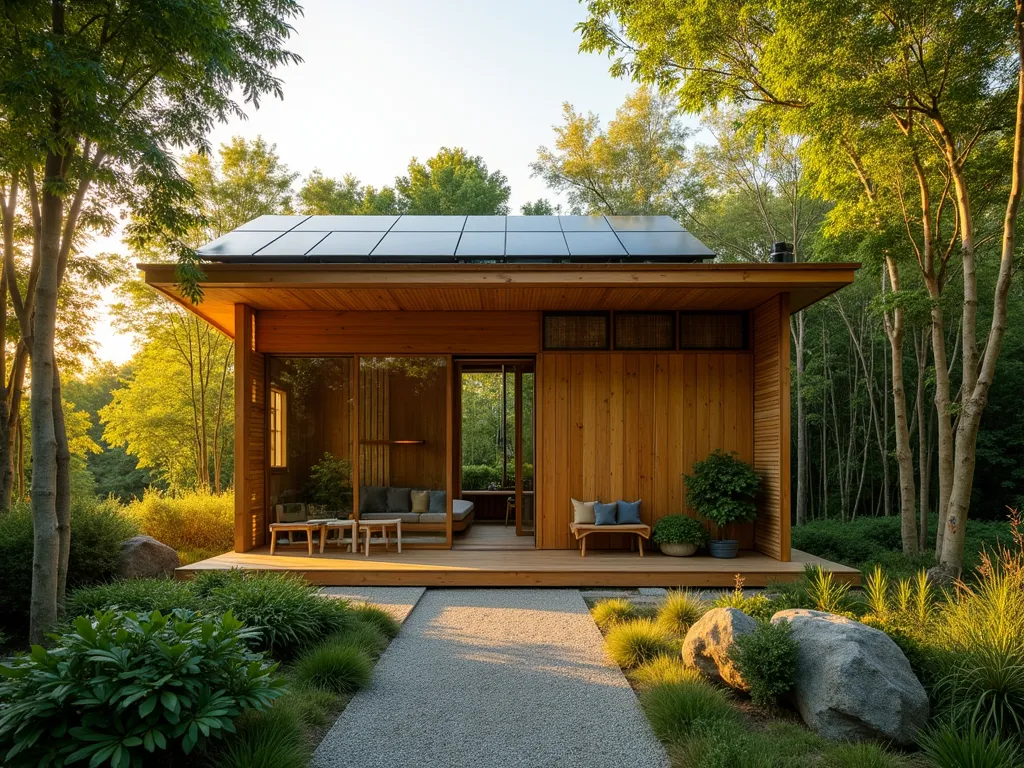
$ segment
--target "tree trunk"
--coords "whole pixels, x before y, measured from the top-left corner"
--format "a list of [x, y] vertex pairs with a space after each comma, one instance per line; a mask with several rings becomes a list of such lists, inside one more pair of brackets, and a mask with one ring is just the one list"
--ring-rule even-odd
[[19, 342], [16, 351], [3, 401], [0, 405], [0, 463], [0, 503], [3, 509], [9, 509], [12, 502], [16, 478], [18, 482], [19, 497], [23, 495], [23, 484], [21, 454], [21, 431], [20, 412], [24, 388], [24, 381], [28, 355], [25, 345]]
[[57, 604], [58, 616], [63, 614], [65, 600], [71, 535], [70, 520], [71, 499], [70, 454], [62, 401], [62, 388], [58, 365], [54, 358], [53, 369], [53, 414], [56, 449], [56, 495], [55, 500], [59, 542], [59, 557], [57, 571]]
[[939, 301], [940, 293], [938, 282], [935, 278], [926, 278], [925, 282], [932, 302], [931, 313], [931, 327], [932, 357], [935, 370], [935, 392], [934, 399], [937, 429], [938, 496], [937, 503], [938, 521], [936, 535], [936, 558], [940, 558], [948, 513], [948, 507], [953, 481], [953, 441], [952, 418], [950, 410], [950, 388], [949, 363], [947, 359], [944, 320], [942, 308]]
[[[917, 364], [916, 396], [915, 401], [917, 417], [919, 493], [919, 549], [923, 552], [928, 549], [928, 520], [930, 507], [931, 459], [930, 426], [933, 422], [934, 413], [925, 407], [925, 376], [928, 360], [928, 329], [925, 329], [920, 336], [915, 336], [915, 353]], [[926, 412], [933, 416], [926, 422]]]

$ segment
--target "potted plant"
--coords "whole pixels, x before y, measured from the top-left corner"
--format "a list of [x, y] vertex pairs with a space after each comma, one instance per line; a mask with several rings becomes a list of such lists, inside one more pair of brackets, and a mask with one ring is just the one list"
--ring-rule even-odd
[[655, 522], [651, 539], [659, 545], [662, 552], [667, 555], [681, 557], [692, 556], [699, 548], [707, 543], [708, 535], [704, 527], [697, 519], [681, 514], [664, 516]]
[[713, 523], [717, 529], [718, 540], [712, 540], [709, 547], [712, 556], [728, 558], [737, 556], [739, 544], [735, 539], [722, 539], [724, 527], [730, 523], [753, 520], [757, 512], [755, 498], [760, 488], [760, 478], [749, 464], [741, 460], [735, 452], [728, 453], [717, 449], [704, 460], [695, 462], [692, 475], [684, 475], [687, 503], [689, 507]]
[[317, 505], [326, 515], [329, 511], [334, 517], [347, 518], [351, 513], [352, 486], [351, 481], [351, 463], [346, 459], [336, 458], [329, 452], [324, 454], [320, 461], [311, 467], [308, 485], [308, 494], [312, 504]]

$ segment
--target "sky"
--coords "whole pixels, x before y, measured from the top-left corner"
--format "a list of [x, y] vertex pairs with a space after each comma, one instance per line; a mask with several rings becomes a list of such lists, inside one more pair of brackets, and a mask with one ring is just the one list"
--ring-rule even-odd
[[[405, 173], [410, 157], [429, 158], [442, 146], [461, 146], [505, 174], [511, 186], [510, 209], [516, 213], [524, 202], [543, 196], [557, 199], [528, 169], [539, 146], [553, 143], [553, 126], [560, 123], [563, 101], [582, 111], [594, 111], [607, 123], [635, 84], [609, 76], [607, 56], [578, 53], [579, 37], [573, 27], [587, 16], [584, 4], [568, 0], [307, 0], [288, 46], [304, 61], [280, 70], [285, 98], [263, 100], [258, 111], [247, 105], [248, 118], [217, 126], [210, 138], [214, 147], [236, 135], [251, 139], [259, 136], [276, 145], [281, 160], [303, 177], [315, 168], [335, 178], [348, 173], [378, 187]], [[95, 331], [100, 359], [122, 363], [132, 355], [132, 338], [113, 329], [103, 313]], [[93, 246], [111, 251], [120, 247], [117, 237]]]

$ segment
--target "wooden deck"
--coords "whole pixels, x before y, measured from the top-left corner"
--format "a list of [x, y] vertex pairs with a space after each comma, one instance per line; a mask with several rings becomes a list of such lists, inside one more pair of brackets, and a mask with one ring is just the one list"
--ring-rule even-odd
[[793, 549], [791, 562], [781, 562], [755, 552], [743, 551], [737, 559], [719, 559], [703, 556], [676, 558], [650, 553], [641, 558], [635, 553], [620, 551], [592, 551], [583, 559], [576, 550], [419, 550], [406, 548], [402, 554], [377, 548], [368, 556], [337, 551], [308, 556], [303, 548], [281, 547], [273, 557], [266, 546], [246, 553], [230, 552], [177, 569], [177, 578], [189, 579], [198, 571], [238, 568], [249, 570], [284, 570], [298, 573], [316, 585], [435, 586], [468, 587], [551, 587], [732, 586], [738, 573], [750, 587], [797, 580], [807, 564], [820, 565], [841, 581], [859, 586], [861, 577], [859, 571]]

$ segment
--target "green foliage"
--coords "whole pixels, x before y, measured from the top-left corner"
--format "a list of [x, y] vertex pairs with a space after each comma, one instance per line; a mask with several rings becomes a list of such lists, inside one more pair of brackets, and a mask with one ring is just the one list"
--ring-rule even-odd
[[720, 722], [732, 722], [738, 720], [738, 714], [731, 704], [726, 693], [703, 682], [683, 681], [671, 683], [666, 682], [641, 691], [640, 700], [643, 709], [655, 733], [659, 739], [668, 744], [681, 744], [694, 733], [694, 729]]
[[629, 673], [629, 678], [637, 688], [647, 688], [662, 684], [670, 684], [682, 682], [703, 682], [703, 676], [696, 669], [686, 666], [678, 656], [661, 655], [640, 665]]
[[849, 585], [836, 580], [831, 571], [826, 571], [819, 565], [806, 567], [804, 577], [807, 583], [807, 595], [817, 610], [829, 613], [841, 614], [847, 611], [849, 607]]
[[741, 577], [737, 576], [735, 588], [730, 592], [721, 593], [710, 605], [715, 608], [734, 608], [762, 622], [768, 622], [777, 611], [792, 607], [783, 601], [773, 600], [762, 592], [750, 595], [745, 594]]
[[730, 657], [749, 686], [750, 695], [754, 702], [763, 706], [774, 706], [793, 686], [797, 657], [797, 643], [792, 637], [791, 627], [788, 622], [781, 621], [776, 623], [760, 622], [753, 632], [738, 636], [729, 650]]
[[390, 613], [382, 607], [369, 603], [364, 603], [349, 607], [352, 615], [357, 621], [361, 621], [374, 627], [384, 637], [388, 640], [394, 639], [399, 633], [401, 629], [401, 623]]
[[331, 636], [328, 640], [337, 641], [361, 649], [370, 657], [374, 659], [378, 658], [388, 646], [390, 640], [376, 625], [360, 619], [354, 619], [350, 625], [340, 632]]
[[951, 726], [947, 726], [926, 734], [919, 738], [919, 743], [924, 753], [936, 768], [963, 768], [968, 765], [972, 768], [1013, 768], [1018, 765], [1019, 751], [1014, 745], [997, 737], [973, 728], [961, 729]]
[[415, 157], [410, 161], [407, 176], [396, 178], [395, 187], [401, 197], [403, 212], [410, 214], [431, 215], [471, 214], [476, 215], [507, 214], [510, 191], [506, 177], [499, 171], [490, 172], [481, 157], [469, 155], [464, 149], [442, 147], [436, 155], [421, 163]]
[[495, 466], [487, 465], [463, 465], [462, 470], [462, 487], [467, 490], [486, 490], [492, 487], [497, 487], [501, 485], [501, 469]]
[[706, 460], [694, 462], [693, 475], [685, 475], [687, 505], [720, 528], [734, 522], [753, 520], [757, 513], [755, 498], [760, 486], [760, 479], [751, 466], [740, 459], [735, 452], [729, 453], [716, 449]]
[[525, 216], [540, 215], [559, 215], [561, 212], [561, 205], [555, 206], [547, 198], [539, 198], [535, 201], [528, 201], [521, 206], [520, 213]]
[[607, 630], [606, 639], [606, 646], [609, 656], [623, 669], [632, 669], [652, 660], [660, 655], [673, 655], [677, 650], [652, 619], [633, 619], [616, 623]]
[[658, 519], [653, 528], [652, 537], [653, 541], [659, 544], [692, 544], [698, 547], [704, 546], [708, 539], [707, 531], [699, 521], [686, 515], [680, 514], [676, 515], [667, 515]]
[[658, 609], [656, 620], [657, 626], [668, 635], [682, 638], [690, 628], [694, 624], [701, 618], [708, 608], [698, 595], [687, 590], [670, 590]]
[[899, 757], [885, 749], [882, 745], [870, 741], [860, 743], [843, 743], [832, 746], [827, 751], [824, 762], [825, 768], [900, 768], [904, 763]]
[[135, 579], [112, 582], [74, 590], [68, 596], [66, 609], [69, 616], [92, 616], [96, 611], [120, 610], [148, 614], [156, 610], [166, 615], [177, 609], [197, 611], [203, 607], [203, 602], [197, 594], [192, 582], [167, 579]]
[[[299, 707], [293, 705], [297, 698], [292, 695], [286, 695], [276, 700], [271, 708], [260, 711], [251, 710], [243, 713], [237, 720], [237, 735], [227, 741], [222, 748], [214, 751], [210, 763], [217, 768], [306, 768], [309, 759], [303, 744], [303, 724]], [[315, 692], [305, 691], [304, 696]]]
[[601, 629], [606, 631], [616, 624], [635, 618], [637, 614], [636, 608], [632, 602], [623, 598], [608, 598], [597, 601], [591, 610], [591, 614], [595, 622]]
[[[118, 513], [116, 504], [77, 497], [72, 499], [71, 526], [74, 533], [70, 542], [68, 569], [68, 588], [89, 585], [113, 578], [116, 573], [120, 556], [120, 542], [138, 533], [132, 522]], [[33, 559], [33, 542], [31, 514], [27, 504], [18, 503], [8, 512], [0, 514], [0, 626], [16, 638], [22, 638], [27, 628], [31, 587], [31, 570]]]
[[345, 628], [351, 620], [346, 605], [342, 602], [318, 596], [318, 590], [296, 574], [272, 572], [249, 574], [239, 571], [230, 571], [228, 578], [218, 575], [214, 586], [205, 585], [203, 574], [196, 578], [196, 589], [206, 593], [204, 603], [210, 611], [230, 611], [254, 631], [255, 647], [267, 652], [274, 658], [284, 660], [292, 658], [301, 650]]
[[73, 630], [57, 637], [52, 651], [34, 645], [31, 654], [0, 668], [5, 679], [0, 684], [0, 751], [4, 752], [6, 766], [34, 766], [88, 758], [91, 766], [108, 765], [118, 768], [142, 764], [144, 754], [177, 750], [187, 755], [206, 742], [234, 732], [233, 720], [245, 709], [265, 709], [281, 692], [281, 681], [273, 679], [274, 668], [248, 649], [251, 632], [228, 613], [219, 619], [201, 619], [186, 610], [171, 614], [97, 613], [95, 619], [78, 617]]
[[331, 639], [303, 653], [295, 663], [295, 676], [300, 682], [317, 689], [337, 693], [351, 694], [367, 685], [372, 674], [373, 660], [362, 648], [345, 641], [344, 636]]
[[233, 548], [234, 542], [234, 493], [217, 495], [202, 491], [185, 492], [174, 496], [152, 489], [146, 491], [142, 499], [130, 502], [125, 508], [124, 514], [131, 519], [142, 533], [150, 536], [178, 551], [196, 551], [220, 554]]
[[346, 503], [351, 506], [352, 476], [352, 466], [349, 460], [335, 457], [326, 451], [322, 458], [310, 468], [309, 486], [310, 490], [310, 500], [314, 503], [325, 506], [330, 512], [345, 509]]

